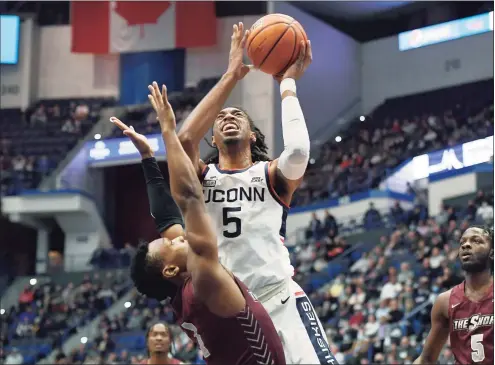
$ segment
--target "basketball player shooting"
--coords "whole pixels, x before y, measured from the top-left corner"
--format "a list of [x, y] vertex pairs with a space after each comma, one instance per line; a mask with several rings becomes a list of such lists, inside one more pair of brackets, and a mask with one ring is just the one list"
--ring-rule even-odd
[[492, 271], [494, 254], [493, 245], [493, 230], [474, 226], [467, 229], [461, 237], [459, 249], [459, 257], [462, 268], [465, 272], [465, 280], [459, 285], [439, 295], [434, 303], [431, 314], [431, 329], [425, 343], [421, 354], [414, 364], [435, 364], [450, 334], [450, 344], [457, 364], [494, 364], [494, 349], [493, 324], [494, 316], [493, 275]]
[[168, 164], [171, 194], [183, 217], [187, 229], [185, 238], [181, 236], [172, 240], [161, 238], [150, 243], [140, 245], [131, 265], [131, 276], [139, 292], [158, 300], [171, 299], [177, 322], [198, 345], [202, 352], [207, 364], [286, 364], [281, 342], [270, 318], [260, 302], [251, 294], [243, 283], [225, 269], [219, 262], [216, 237], [204, 203], [201, 186], [197, 178], [196, 171], [181, 145], [175, 130], [175, 117], [167, 98], [165, 85], [161, 93], [157, 86], [151, 91], [150, 100], [157, 114], [168, 155]]
[[[309, 299], [299, 285], [292, 280], [293, 271], [284, 242], [287, 216], [293, 193], [301, 183], [308, 163], [310, 152], [310, 140], [304, 117], [296, 92], [296, 80], [302, 76], [312, 61], [311, 43], [302, 40], [298, 59], [276, 80], [280, 82], [284, 150], [277, 159], [270, 161], [263, 135], [244, 110], [234, 107], [222, 108], [237, 83], [249, 73], [251, 68], [243, 63], [243, 53], [249, 33], [240, 22], [234, 25], [227, 71], [216, 85], [203, 99], [188, 117], [179, 133], [181, 143], [193, 163], [197, 175], [202, 182], [206, 209], [212, 219], [218, 238], [220, 262], [242, 280], [256, 295], [269, 313], [282, 340], [288, 363], [333, 364], [337, 363], [329, 348], [325, 333]], [[199, 143], [213, 127], [212, 145], [216, 148], [216, 154], [206, 163], [200, 160]]]

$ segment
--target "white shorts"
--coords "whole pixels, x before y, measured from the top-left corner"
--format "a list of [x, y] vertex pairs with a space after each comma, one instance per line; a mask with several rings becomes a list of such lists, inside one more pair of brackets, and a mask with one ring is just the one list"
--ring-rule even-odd
[[299, 285], [292, 280], [290, 280], [284, 289], [268, 299], [263, 304], [271, 318], [278, 333], [281, 339], [287, 364], [329, 364], [336, 365], [338, 364], [330, 350], [325, 332], [319, 320], [309, 299]]

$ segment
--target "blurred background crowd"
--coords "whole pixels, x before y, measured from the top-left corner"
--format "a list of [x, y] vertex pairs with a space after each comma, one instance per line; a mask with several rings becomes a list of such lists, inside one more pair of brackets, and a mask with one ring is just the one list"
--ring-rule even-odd
[[[339, 364], [410, 364], [419, 354], [430, 327], [430, 310], [438, 294], [462, 282], [463, 274], [457, 259], [458, 242], [463, 231], [473, 223], [493, 227], [493, 145], [493, 83], [493, 16], [488, 32], [426, 46], [422, 57], [421, 36], [412, 40], [411, 50], [378, 50], [375, 59], [398, 57], [407, 74], [410, 63], [424, 64], [424, 74], [413, 75], [421, 86], [409, 88], [413, 80], [391, 72], [386, 78], [397, 78], [395, 89], [367, 109], [349, 109], [342, 100], [339, 113], [329, 116], [309, 112], [320, 107], [305, 104], [305, 87], [298, 87], [303, 109], [313, 116], [307, 120], [312, 142], [312, 155], [304, 181], [294, 197], [289, 215], [286, 244], [295, 270], [295, 279], [311, 298]], [[170, 306], [137, 295], [127, 270], [138, 243], [157, 237], [150, 214], [138, 156], [128, 151], [120, 131], [106, 121], [114, 114], [152, 140], [160, 131], [154, 113], [141, 94], [130, 95], [121, 88], [117, 93], [72, 91], [40, 95], [25, 105], [14, 105], [22, 95], [11, 95], [11, 67], [26, 67], [2, 64], [2, 99], [0, 121], [0, 271], [0, 364], [62, 363], [85, 364], [137, 364], [147, 358], [145, 331], [158, 320], [171, 324], [171, 355], [185, 363], [204, 363], [201, 352], [174, 323]], [[323, 25], [363, 48], [389, 38], [397, 49], [399, 33], [494, 11], [492, 2], [475, 2], [433, 6], [416, 2], [389, 8], [370, 3], [370, 12], [361, 5], [279, 4], [278, 12], [290, 13], [302, 23], [312, 40]], [[240, 19], [250, 23], [271, 9], [264, 3], [214, 3], [218, 43], [192, 51], [169, 66], [186, 80], [171, 89], [170, 99], [179, 125], [219, 79], [227, 59], [231, 25]], [[69, 3], [5, 2], [0, 6], [1, 15], [8, 15], [31, 14], [43, 39], [44, 28], [70, 32]], [[68, 40], [58, 57], [79, 62], [81, 73], [91, 64], [90, 76], [104, 82], [113, 69], [112, 57], [85, 62], [94, 55], [72, 53]], [[331, 61], [323, 66], [315, 59], [313, 68], [323, 67], [333, 72], [313, 78], [329, 85], [346, 67]], [[490, 73], [476, 74], [484, 65], [468, 62], [477, 41], [487, 53], [475, 56], [492, 64]], [[250, 100], [246, 109], [257, 117], [263, 115], [250, 98], [252, 85], [244, 84], [234, 101]], [[138, 66], [121, 56], [116, 84], [123, 83]], [[85, 225], [102, 227], [109, 234], [96, 236], [83, 233]], [[439, 79], [428, 74], [441, 54], [451, 57], [431, 72], [446, 74]], [[454, 364], [452, 352], [447, 345], [438, 363]], [[49, 61], [34, 77], [42, 83], [48, 73]], [[333, 93], [334, 98], [349, 81], [344, 80]], [[267, 90], [252, 99], [267, 99]], [[160, 163], [166, 176], [166, 165], [163, 158]], [[274, 108], [279, 108], [279, 100], [273, 99]], [[58, 193], [51, 204], [47, 197]], [[75, 75], [81, 85], [85, 77]], [[153, 58], [146, 51], [142, 59]], [[436, 53], [436, 47], [448, 47]]]

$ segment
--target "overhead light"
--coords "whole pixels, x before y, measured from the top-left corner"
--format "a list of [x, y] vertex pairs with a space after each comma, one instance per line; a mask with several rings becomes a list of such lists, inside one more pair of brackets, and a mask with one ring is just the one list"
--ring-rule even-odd
[[336, 142], [341, 142], [342, 141], [342, 137], [340, 136], [336, 136], [335, 139]]
[[366, 117], [365, 119], [365, 116], [360, 116], [359, 120], [362, 122], [365, 121]]
[[94, 135], [94, 139], [96, 140], [100, 140], [101, 138], [101, 134], [98, 133]]

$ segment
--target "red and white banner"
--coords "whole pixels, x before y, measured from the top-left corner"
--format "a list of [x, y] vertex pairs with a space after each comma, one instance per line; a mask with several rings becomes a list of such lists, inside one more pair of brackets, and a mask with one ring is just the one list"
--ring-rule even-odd
[[89, 53], [98, 54], [136, 52], [212, 46], [216, 44], [216, 23], [215, 8], [213, 0], [200, 2], [190, 1], [172, 2], [168, 1], [75, 1], [71, 2], [72, 53]]

